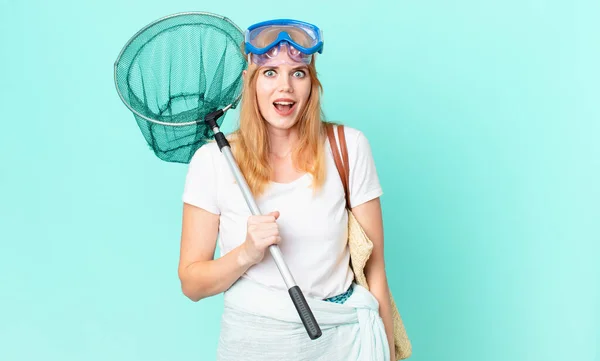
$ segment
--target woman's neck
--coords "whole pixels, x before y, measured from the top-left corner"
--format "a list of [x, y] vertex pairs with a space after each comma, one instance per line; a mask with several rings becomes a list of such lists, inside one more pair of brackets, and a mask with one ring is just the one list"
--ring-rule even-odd
[[291, 154], [295, 145], [297, 144], [298, 139], [298, 135], [296, 127], [293, 127], [289, 129], [269, 129], [270, 153], [278, 158], [285, 158]]

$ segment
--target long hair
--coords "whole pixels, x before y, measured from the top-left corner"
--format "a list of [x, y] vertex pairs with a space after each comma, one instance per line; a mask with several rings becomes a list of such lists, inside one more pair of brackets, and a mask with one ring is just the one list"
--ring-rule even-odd
[[[266, 120], [261, 115], [258, 104], [256, 88], [259, 67], [254, 64], [249, 64], [245, 78], [240, 106], [239, 128], [231, 134], [232, 153], [252, 192], [255, 197], [260, 196], [265, 190], [272, 177], [273, 170], [268, 161], [270, 146]], [[292, 154], [292, 160], [295, 167], [300, 170], [311, 174], [313, 178], [313, 191], [317, 191], [322, 185], [326, 176], [324, 140], [326, 136], [324, 118], [320, 101], [322, 89], [322, 85], [318, 79], [315, 64], [315, 56], [307, 68], [311, 81], [311, 89], [308, 100], [298, 115], [298, 119], [295, 125], [298, 131], [298, 145]]]

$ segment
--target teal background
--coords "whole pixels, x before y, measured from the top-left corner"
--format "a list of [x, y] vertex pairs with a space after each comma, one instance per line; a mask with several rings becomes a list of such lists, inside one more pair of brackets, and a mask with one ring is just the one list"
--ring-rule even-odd
[[[198, 9], [226, 15], [242, 28], [268, 18], [289, 17], [312, 21], [323, 28], [327, 45], [317, 64], [324, 87], [324, 107], [327, 117], [361, 129], [370, 140], [385, 194], [383, 198], [387, 266], [390, 283], [412, 342], [414, 361], [577, 361], [600, 360], [599, 236], [600, 168], [599, 121], [600, 5], [598, 1], [320, 1], [287, 2], [231, 1], [67, 1], [0, 1], [1, 70], [0, 195], [0, 360], [214, 360], [222, 305], [221, 295], [194, 304], [182, 295], [177, 276], [182, 192], [186, 166], [161, 162], [149, 151], [132, 115], [119, 100], [113, 81], [113, 64], [124, 43], [144, 25], [167, 14]], [[225, 130], [231, 129], [238, 113], [227, 114]]]

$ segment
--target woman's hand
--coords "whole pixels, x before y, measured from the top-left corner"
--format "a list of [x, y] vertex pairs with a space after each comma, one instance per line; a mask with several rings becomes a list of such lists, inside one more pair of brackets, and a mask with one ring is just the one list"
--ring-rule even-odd
[[279, 211], [274, 211], [266, 215], [250, 216], [247, 222], [247, 233], [245, 242], [242, 245], [240, 254], [243, 263], [248, 263], [252, 265], [259, 263], [264, 257], [265, 252], [268, 247], [273, 244], [278, 244], [281, 240], [278, 227], [276, 221], [280, 214]]

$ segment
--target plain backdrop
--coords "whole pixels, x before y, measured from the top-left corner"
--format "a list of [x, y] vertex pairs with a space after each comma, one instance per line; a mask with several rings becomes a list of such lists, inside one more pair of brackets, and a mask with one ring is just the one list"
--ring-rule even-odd
[[[326, 117], [360, 129], [369, 138], [382, 184], [386, 258], [390, 284], [414, 347], [412, 361], [599, 361], [600, 124], [599, 97], [600, 71], [600, 3], [596, 1], [489, 0], [428, 1], [328, 1], [278, 2], [256, 1], [20, 1], [0, 0], [0, 361], [215, 360], [223, 295], [193, 303], [182, 294], [177, 276], [183, 185], [187, 165], [162, 162], [150, 151], [131, 114], [118, 97], [113, 80], [113, 62], [128, 39], [142, 27], [163, 16], [184, 11], [208, 11], [228, 17], [243, 29], [258, 21], [276, 18], [293, 18], [312, 22], [324, 29], [325, 49], [317, 64], [324, 89], [323, 104]], [[235, 128], [238, 114], [234, 110], [225, 116], [225, 132]]]

